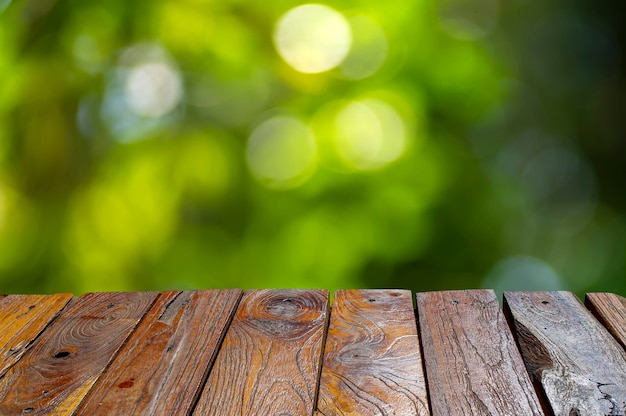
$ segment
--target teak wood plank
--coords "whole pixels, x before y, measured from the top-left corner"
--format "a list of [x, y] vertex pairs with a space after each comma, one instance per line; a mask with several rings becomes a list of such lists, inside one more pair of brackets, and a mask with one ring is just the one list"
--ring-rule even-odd
[[626, 408], [626, 354], [617, 342], [583, 305], [575, 295], [569, 292], [505, 292], [505, 305], [510, 312], [524, 360], [527, 368], [536, 381], [540, 383], [556, 416], [585, 415], [624, 415]]
[[77, 413], [83, 415], [188, 415], [205, 380], [227, 325], [232, 317], [242, 290], [204, 290], [200, 291], [173, 291], [164, 293], [156, 302], [103, 375], [94, 386], [83, 406]]
[[610, 293], [586, 293], [585, 302], [587, 306], [616, 339], [621, 345], [626, 350], [626, 298]]
[[193, 414], [215, 416], [228, 415], [265, 416], [269, 415], [296, 416], [311, 415], [314, 407], [328, 305], [328, 292], [319, 290], [260, 290], [245, 292], [227, 332], [212, 370]]
[[73, 297], [71, 294], [58, 294], [56, 295], [10, 295], [0, 299], [0, 377], [21, 358], [36, 338], [61, 311]]
[[28, 414], [33, 415], [72, 415], [84, 397], [107, 365], [156, 298], [157, 293], [92, 293], [83, 296], [72, 302], [60, 317], [55, 320], [37, 339], [33, 345], [15, 365], [9, 369], [0, 381], [0, 415]]
[[543, 415], [542, 409], [506, 321], [493, 291], [489, 290], [455, 291], [418, 293], [416, 297], [423, 351], [432, 411], [434, 416], [475, 415]]
[[357, 415], [406, 416], [429, 414], [425, 382], [411, 292], [406, 290], [340, 290], [335, 293], [324, 352], [317, 408], [319, 416]]

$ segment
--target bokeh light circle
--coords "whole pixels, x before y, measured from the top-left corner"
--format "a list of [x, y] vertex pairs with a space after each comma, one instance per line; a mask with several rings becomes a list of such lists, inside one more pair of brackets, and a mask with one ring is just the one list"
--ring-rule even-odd
[[342, 74], [345, 78], [356, 80], [364, 79], [376, 73], [385, 61], [387, 57], [389, 47], [386, 35], [379, 25], [375, 21], [368, 17], [364, 16], [356, 16], [349, 20], [352, 33], [352, 43], [349, 53], [340, 66]]
[[147, 117], [159, 117], [168, 113], [178, 104], [182, 97], [182, 89], [180, 77], [177, 71], [165, 62], [146, 62], [131, 69], [128, 76], [125, 87], [126, 96], [129, 106], [136, 114]]
[[252, 174], [260, 183], [269, 188], [278, 190], [294, 188], [304, 183], [314, 172], [317, 164], [317, 147], [312, 131], [299, 119], [289, 116], [276, 116], [259, 125], [251, 134], [247, 143], [246, 152], [247, 163]]
[[538, 258], [530, 256], [513, 256], [504, 259], [495, 266], [486, 277], [483, 283], [483, 287], [492, 289], [500, 295], [506, 290], [511, 291], [553, 291], [558, 290], [563, 287], [564, 283], [561, 277], [549, 264]]
[[405, 151], [407, 144], [407, 133], [404, 121], [395, 109], [388, 104], [378, 99], [369, 98], [348, 103], [343, 109], [339, 111], [335, 119], [335, 143], [338, 152], [345, 162], [355, 168], [362, 170], [377, 169], [398, 159]]
[[274, 43], [278, 53], [284, 61], [297, 71], [304, 73], [318, 73], [330, 70], [338, 66], [348, 54], [352, 40], [350, 25], [343, 15], [330, 7], [318, 4], [305, 4], [292, 9], [285, 13], [277, 22], [274, 33]]
[[439, 18], [443, 29], [452, 37], [461, 40], [474, 40], [482, 38], [492, 31], [496, 26], [498, 21], [500, 10], [500, 5], [499, 0], [476, 0], [472, 1], [458, 0], [441, 0], [439, 8]]

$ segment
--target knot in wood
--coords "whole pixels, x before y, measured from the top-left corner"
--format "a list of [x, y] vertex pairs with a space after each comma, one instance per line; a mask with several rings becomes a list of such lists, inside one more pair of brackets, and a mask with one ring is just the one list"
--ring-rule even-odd
[[70, 352], [68, 351], [60, 351], [54, 355], [54, 358], [62, 358], [66, 357], [70, 355]]
[[323, 311], [325, 306], [318, 297], [310, 296], [304, 291], [286, 291], [274, 292], [260, 291], [246, 301], [246, 305], [243, 309], [245, 320], [256, 328], [277, 337], [283, 338], [288, 337], [292, 338], [300, 336], [310, 331], [314, 325], [310, 324], [324, 318]]
[[374, 350], [366, 345], [357, 345], [344, 349], [337, 357], [337, 361], [343, 365], [348, 366], [354, 365], [361, 366], [365, 363], [371, 365], [373, 358], [377, 357]]

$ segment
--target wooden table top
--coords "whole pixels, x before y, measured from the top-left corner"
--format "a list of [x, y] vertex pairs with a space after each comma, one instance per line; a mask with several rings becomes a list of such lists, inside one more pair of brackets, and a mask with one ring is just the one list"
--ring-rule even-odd
[[503, 310], [491, 289], [417, 293], [404, 290], [337, 290], [330, 307], [329, 292], [321, 290], [242, 290], [238, 289], [126, 293], [92, 293], [76, 298], [69, 294], [0, 296], [0, 415], [243, 415], [248, 416], [329, 415], [624, 415], [626, 411], [626, 299], [611, 293], [587, 293], [584, 304], [570, 292], [505, 292]]

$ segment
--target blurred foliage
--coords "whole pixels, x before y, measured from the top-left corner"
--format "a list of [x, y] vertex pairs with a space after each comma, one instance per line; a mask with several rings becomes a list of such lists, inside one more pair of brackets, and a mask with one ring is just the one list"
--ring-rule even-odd
[[597, 290], [626, 294], [626, 219], [624, 31], [617, 2], [502, 0], [339, 1], [307, 7], [290, 0], [260, 2], [199, 0], [155, 1], [0, 0], [0, 292], [70, 292], [220, 287], [402, 287], [419, 291], [462, 288]]

